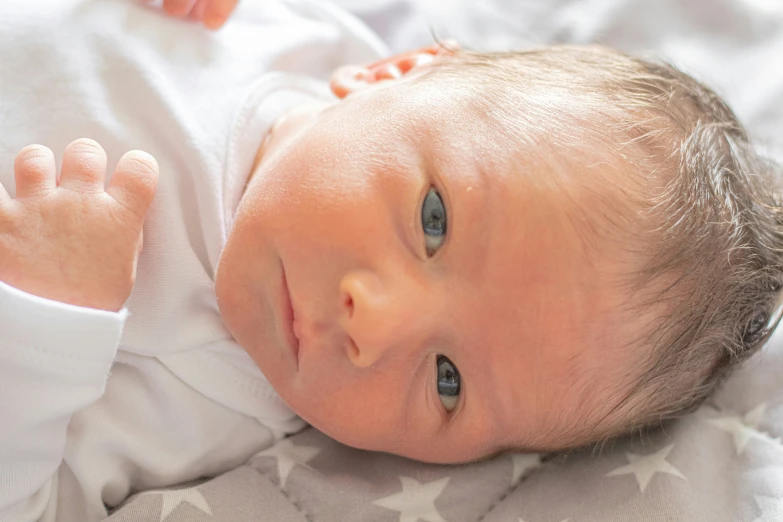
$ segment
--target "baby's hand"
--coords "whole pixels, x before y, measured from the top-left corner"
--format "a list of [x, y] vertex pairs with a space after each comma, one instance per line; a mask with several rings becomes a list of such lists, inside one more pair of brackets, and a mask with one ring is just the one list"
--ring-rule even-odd
[[58, 184], [54, 155], [48, 148], [37, 145], [26, 146], [15, 158], [16, 199], [12, 199], [0, 184], [0, 280], [18, 289], [34, 295], [74, 305], [111, 311], [119, 311], [129, 296], [135, 280], [136, 266], [142, 243], [142, 226], [156, 190], [158, 175], [158, 165], [153, 157], [141, 151], [128, 152], [120, 159], [108, 189], [104, 188], [107, 157], [99, 144], [91, 140], [81, 139], [69, 144], [63, 155], [61, 176]]
[[207, 27], [214, 30], [220, 28], [227, 20], [237, 5], [238, 0], [164, 0], [163, 4], [165, 12], [174, 17], [186, 17], [200, 21]]

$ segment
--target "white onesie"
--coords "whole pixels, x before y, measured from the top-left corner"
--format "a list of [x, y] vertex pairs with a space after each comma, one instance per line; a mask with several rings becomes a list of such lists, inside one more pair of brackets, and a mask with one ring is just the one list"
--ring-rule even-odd
[[221, 322], [214, 292], [214, 274], [242, 191], [263, 136], [277, 116], [298, 103], [330, 96], [324, 80], [338, 64], [371, 62], [387, 52], [383, 44], [357, 20], [323, 0], [244, 0], [222, 31], [211, 32], [198, 25], [166, 17], [161, 11], [130, 0], [16, 0], [0, 2], [0, 182], [14, 196], [13, 158], [23, 146], [33, 143], [47, 145], [59, 157], [67, 143], [83, 136], [99, 141], [109, 156], [109, 176], [121, 154], [136, 148], [154, 155], [161, 166], [158, 191], [144, 227], [144, 249], [139, 261], [136, 284], [124, 311], [111, 313], [62, 304], [29, 295], [0, 282], [0, 522], [90, 522], [100, 520], [131, 494], [222, 473], [305, 425], [279, 398], [247, 354], [234, 341]]

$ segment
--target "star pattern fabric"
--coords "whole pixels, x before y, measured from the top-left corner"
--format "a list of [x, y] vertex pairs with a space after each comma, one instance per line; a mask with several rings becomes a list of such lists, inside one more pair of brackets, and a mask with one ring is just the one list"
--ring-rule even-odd
[[442, 517], [434, 504], [434, 502], [441, 494], [449, 481], [449, 477], [423, 484], [411, 477], [400, 476], [399, 478], [402, 483], [403, 491], [372, 502], [377, 505], [400, 512], [399, 522], [415, 522], [422, 520], [429, 522], [447, 522]]
[[307, 463], [321, 451], [320, 448], [294, 445], [290, 438], [286, 438], [276, 444], [268, 449], [257, 454], [257, 456], [271, 456], [277, 458], [278, 470], [281, 487], [285, 488], [287, 479], [292, 469], [297, 465], [309, 467]]
[[170, 515], [183, 503], [189, 504], [203, 513], [212, 516], [212, 512], [206, 499], [200, 491], [198, 487], [192, 487], [175, 490], [166, 490], [143, 493], [143, 495], [148, 495], [161, 496], [162, 498], [160, 517], [157, 522], [166, 522]]
[[512, 465], [512, 473], [511, 484], [514, 485], [530, 470], [539, 466], [541, 462], [541, 458], [539, 454], [519, 453], [511, 453]]
[[766, 403], [762, 403], [743, 416], [729, 416], [709, 420], [711, 424], [728, 433], [732, 436], [737, 456], [742, 454], [751, 439], [756, 438], [769, 440], [770, 439], [780, 443], [780, 439], [775, 439], [757, 430], [766, 407]]
[[670, 444], [657, 452], [646, 456], [630, 453], [626, 453], [626, 457], [629, 461], [629, 464], [610, 472], [605, 476], [615, 476], [627, 474], [634, 474], [642, 494], [653, 476], [657, 473], [669, 474], [687, 480], [683, 474], [668, 462], [665, 459], [668, 454], [674, 446], [674, 444]]
[[[646, 521], [648, 516], [702, 522], [777, 522], [783, 520], [783, 498], [777, 496], [783, 481], [783, 445], [758, 445], [759, 453], [746, 451], [740, 459], [733, 445], [727, 445], [723, 431], [715, 429], [714, 415], [708, 407], [701, 416], [693, 417], [675, 433], [659, 433], [660, 446], [655, 451], [641, 451], [635, 442], [628, 442], [623, 452], [628, 463], [609, 470], [595, 471], [601, 461], [588, 453], [570, 455], [559, 464], [537, 454], [504, 454], [484, 462], [453, 467], [443, 467], [418, 463], [394, 456], [354, 450], [335, 443], [312, 428], [255, 455], [245, 470], [238, 480], [221, 484], [222, 476], [197, 487], [145, 493], [137, 496], [131, 506], [146, 502], [148, 507], [134, 510], [121, 509], [111, 517], [111, 522], [252, 522], [263, 519], [267, 509], [282, 522], [343, 522], [347, 519], [368, 522], [502, 522], [577, 522], [595, 519], [594, 512], [612, 513], [613, 519]], [[742, 414], [725, 410], [723, 418], [736, 417], [745, 425], [758, 426], [770, 411], [759, 405]], [[642, 494], [629, 499], [628, 495], [616, 496], [617, 480], [634, 480]], [[714, 440], [712, 451], [702, 453], [682, 448], [675, 453], [673, 439], [699, 445], [700, 452]], [[688, 496], [709, 491], [706, 481], [714, 481], [721, 495], [692, 501]], [[694, 470], [693, 458], [705, 469], [692, 479], [681, 472], [681, 463]], [[297, 465], [315, 469], [292, 483], [287, 480]], [[709, 519], [700, 518], [704, 503], [716, 503]], [[759, 471], [746, 472], [747, 465], [757, 466]], [[256, 502], [255, 507], [246, 507], [247, 498]], [[728, 491], [737, 494], [721, 502]], [[397, 487], [387, 480], [392, 473]], [[714, 518], [715, 513], [725, 513], [725, 518]], [[398, 470], [411, 470], [410, 474], [394, 473]], [[449, 473], [432, 475], [437, 469]], [[731, 470], [738, 469], [742, 481]], [[731, 510], [738, 505], [743, 514]], [[254, 485], [249, 477], [258, 476]], [[658, 480], [655, 489], [648, 486]], [[759, 461], [750, 459], [758, 453]]]

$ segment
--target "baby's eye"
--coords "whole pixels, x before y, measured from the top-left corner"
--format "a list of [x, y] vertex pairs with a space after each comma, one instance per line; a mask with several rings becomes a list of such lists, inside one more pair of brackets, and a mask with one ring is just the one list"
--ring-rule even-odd
[[442, 355], [438, 355], [436, 360], [437, 372], [437, 387], [440, 400], [447, 411], [452, 411], [456, 406], [458, 401], [461, 386], [460, 379], [460, 375], [455, 365], [446, 357]]
[[424, 200], [421, 213], [423, 229], [424, 230], [427, 255], [432, 256], [443, 243], [445, 239], [447, 224], [446, 211], [442, 200], [437, 190], [431, 187]]

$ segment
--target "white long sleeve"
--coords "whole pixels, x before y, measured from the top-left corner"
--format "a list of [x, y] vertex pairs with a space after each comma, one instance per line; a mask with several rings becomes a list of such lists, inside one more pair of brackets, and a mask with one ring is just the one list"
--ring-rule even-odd
[[114, 313], [68, 305], [30, 295], [0, 282], [0, 408], [0, 521], [17, 522], [39, 520], [57, 489], [52, 483], [63, 457], [67, 426], [73, 414], [101, 397], [116, 353], [127, 312]]

